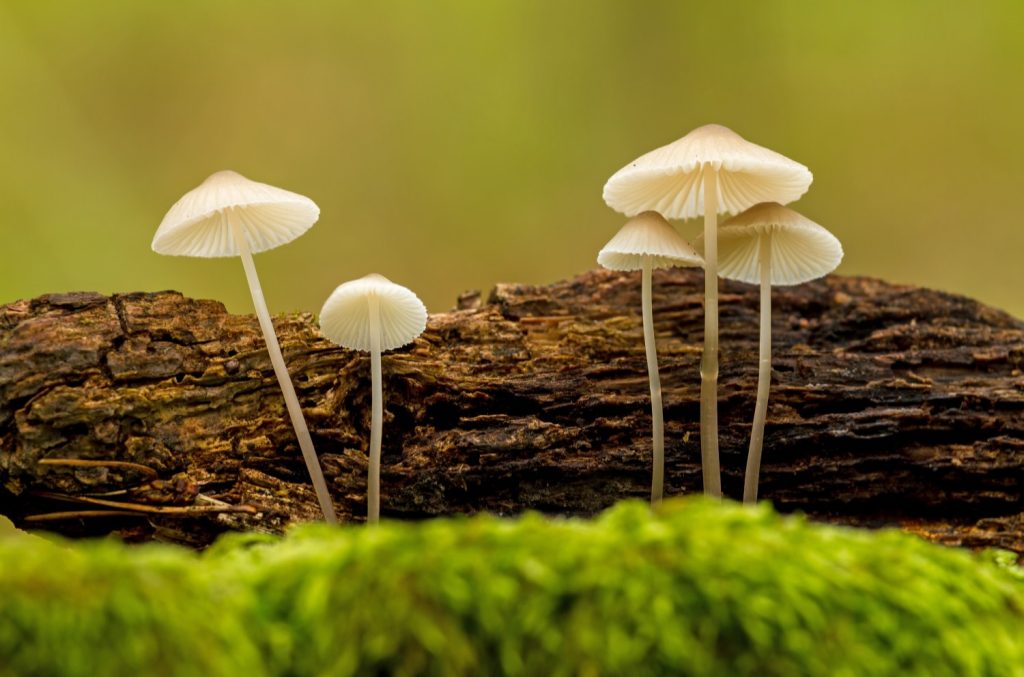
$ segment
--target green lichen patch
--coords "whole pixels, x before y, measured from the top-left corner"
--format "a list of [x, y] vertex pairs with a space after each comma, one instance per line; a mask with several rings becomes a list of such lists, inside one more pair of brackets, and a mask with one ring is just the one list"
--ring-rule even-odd
[[670, 502], [655, 514], [638, 502], [622, 503], [594, 520], [555, 520], [532, 514], [515, 520], [483, 516], [410, 523], [384, 523], [379, 528], [306, 526], [281, 539], [244, 535], [225, 538], [204, 555], [154, 546], [131, 548], [109, 542], [65, 545], [23, 539], [0, 540], [0, 674], [132, 675], [517, 674], [525, 675], [644, 674], [743, 675], [1024, 674], [1024, 586], [1015, 569], [1001, 558], [942, 548], [894, 531], [872, 532], [815, 525], [759, 508], [690, 499]]

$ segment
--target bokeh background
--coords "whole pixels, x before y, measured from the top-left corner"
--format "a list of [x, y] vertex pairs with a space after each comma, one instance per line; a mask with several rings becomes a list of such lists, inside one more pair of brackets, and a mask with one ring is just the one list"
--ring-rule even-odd
[[[916, 0], [725, 2], [557, 0], [417, 0], [284, 3], [255, 0], [112, 1], [0, 0], [0, 303], [52, 291], [180, 289], [189, 295], [219, 299], [239, 313], [251, 309], [239, 261], [164, 258], [149, 251], [153, 233], [169, 205], [213, 171], [225, 168], [311, 196], [322, 208], [321, 221], [302, 239], [256, 258], [272, 311], [317, 310], [336, 284], [374, 270], [416, 290], [433, 312], [448, 309], [460, 291], [504, 281], [547, 283], [592, 268], [598, 250], [623, 221], [600, 200], [605, 178], [638, 155], [713, 121], [810, 166], [816, 181], [796, 208], [836, 232], [847, 249], [840, 273], [872, 275], [964, 293], [1024, 316], [1024, 209], [1024, 2]], [[681, 224], [685, 235], [694, 236], [697, 224]]]

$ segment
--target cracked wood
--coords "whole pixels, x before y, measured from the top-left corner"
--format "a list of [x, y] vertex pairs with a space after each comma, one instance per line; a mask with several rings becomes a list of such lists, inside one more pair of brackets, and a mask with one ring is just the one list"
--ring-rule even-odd
[[[108, 296], [86, 293], [49, 295], [0, 308], [0, 510], [24, 525], [41, 525], [73, 535], [117, 532], [135, 541], [156, 538], [203, 546], [225, 529], [279, 530], [292, 521], [317, 518], [316, 504], [254, 316], [228, 314], [221, 304], [164, 292]], [[803, 510], [815, 518], [856, 525], [898, 525], [944, 543], [1024, 549], [1024, 376], [1024, 324], [1006, 314], [958, 296], [862, 278], [834, 276], [813, 283], [773, 290], [774, 359], [760, 495], [784, 511]], [[639, 275], [595, 271], [549, 286], [499, 285], [486, 302], [467, 294], [453, 312], [433, 315], [421, 339], [384, 357], [383, 516], [406, 519], [484, 510], [505, 514], [531, 508], [559, 514], [589, 515], [623, 497], [645, 497], [649, 491], [650, 415], [641, 328]], [[364, 513], [370, 410], [369, 359], [326, 342], [309, 314], [276, 317], [280, 341], [342, 519], [360, 519]], [[655, 272], [654, 309], [665, 404], [667, 496], [699, 491], [698, 374], [702, 335], [702, 274], [696, 270]], [[739, 498], [757, 377], [757, 287], [722, 281], [720, 418], [724, 491]], [[107, 516], [96, 500], [118, 502]]]

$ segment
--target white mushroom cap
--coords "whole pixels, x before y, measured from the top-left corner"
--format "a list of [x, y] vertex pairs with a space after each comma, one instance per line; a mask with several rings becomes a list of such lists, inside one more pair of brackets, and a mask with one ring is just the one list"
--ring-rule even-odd
[[704, 215], [703, 174], [709, 168], [718, 172], [718, 212], [737, 213], [759, 202], [774, 201], [784, 204], [797, 199], [807, 191], [814, 177], [807, 167], [771, 150], [747, 141], [726, 127], [712, 124], [697, 128], [679, 140], [645, 154], [616, 172], [605, 184], [603, 194], [605, 202], [614, 209], [629, 216], [648, 210], [658, 211], [667, 218], [684, 219]]
[[319, 219], [319, 208], [311, 199], [293, 192], [250, 180], [233, 171], [220, 171], [210, 176], [200, 185], [187, 193], [171, 207], [158, 228], [152, 243], [152, 250], [161, 254], [200, 257], [221, 257], [238, 256], [240, 252], [233, 236], [229, 219], [236, 221], [246, 233], [251, 253], [262, 252], [290, 242], [303, 234]]
[[761, 203], [726, 221], [718, 230], [719, 264], [719, 275], [724, 278], [755, 284], [760, 284], [760, 255], [759, 236], [771, 232], [771, 249], [770, 281], [772, 285], [793, 285], [821, 277], [835, 270], [843, 258], [843, 251], [840, 241], [828, 230], [793, 210], [776, 203]]
[[597, 260], [600, 265], [611, 270], [630, 271], [643, 269], [644, 256], [650, 256], [653, 268], [664, 268], [673, 266], [688, 267], [703, 267], [703, 257], [688, 243], [678, 233], [661, 214], [653, 211], [646, 211], [630, 219], [606, 245], [598, 254]]
[[381, 351], [390, 350], [410, 343], [424, 331], [427, 320], [427, 309], [414, 292], [377, 274], [369, 274], [364, 277], [344, 283], [336, 288], [326, 301], [320, 313], [320, 327], [325, 336], [333, 342], [349, 349], [371, 351], [370, 320], [370, 297], [376, 297], [379, 303], [381, 338]]

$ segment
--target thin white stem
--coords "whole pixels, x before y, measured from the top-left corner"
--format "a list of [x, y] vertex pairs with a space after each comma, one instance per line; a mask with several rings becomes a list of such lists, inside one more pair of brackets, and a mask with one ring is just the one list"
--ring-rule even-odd
[[333, 524], [337, 519], [327, 486], [296, 394], [277, 339], [256, 271], [248, 241], [238, 221], [225, 212], [224, 217], [229, 223], [241, 257], [256, 312], [274, 370], [283, 394], [289, 416], [297, 437], [302, 454], [313, 484], [315, 492], [326, 522]]
[[664, 471], [664, 433], [662, 393], [657, 361], [657, 351], [654, 330], [652, 304], [652, 260], [650, 256], [644, 256], [642, 274], [642, 309], [644, 338], [651, 397], [653, 449], [653, 463], [651, 497], [652, 506], [659, 504], [663, 497]]
[[761, 234], [759, 241], [760, 283], [760, 321], [759, 370], [756, 402], [744, 482], [744, 503], [756, 503], [763, 443], [764, 429], [769, 395], [771, 372], [771, 233]]
[[371, 428], [367, 498], [368, 506], [367, 520], [370, 524], [379, 522], [380, 508], [380, 476], [383, 406], [381, 356], [381, 335], [379, 299], [375, 296], [370, 296], [369, 303], [370, 337], [371, 341], [371, 375], [372, 383]]
[[705, 165], [703, 170], [704, 204], [705, 287], [704, 328], [704, 349], [701, 365], [701, 395], [700, 428], [704, 493], [719, 499], [722, 495], [719, 460], [717, 401], [717, 390], [719, 373], [718, 358], [718, 291], [717, 258], [717, 212], [718, 204], [716, 171], [709, 165]]

